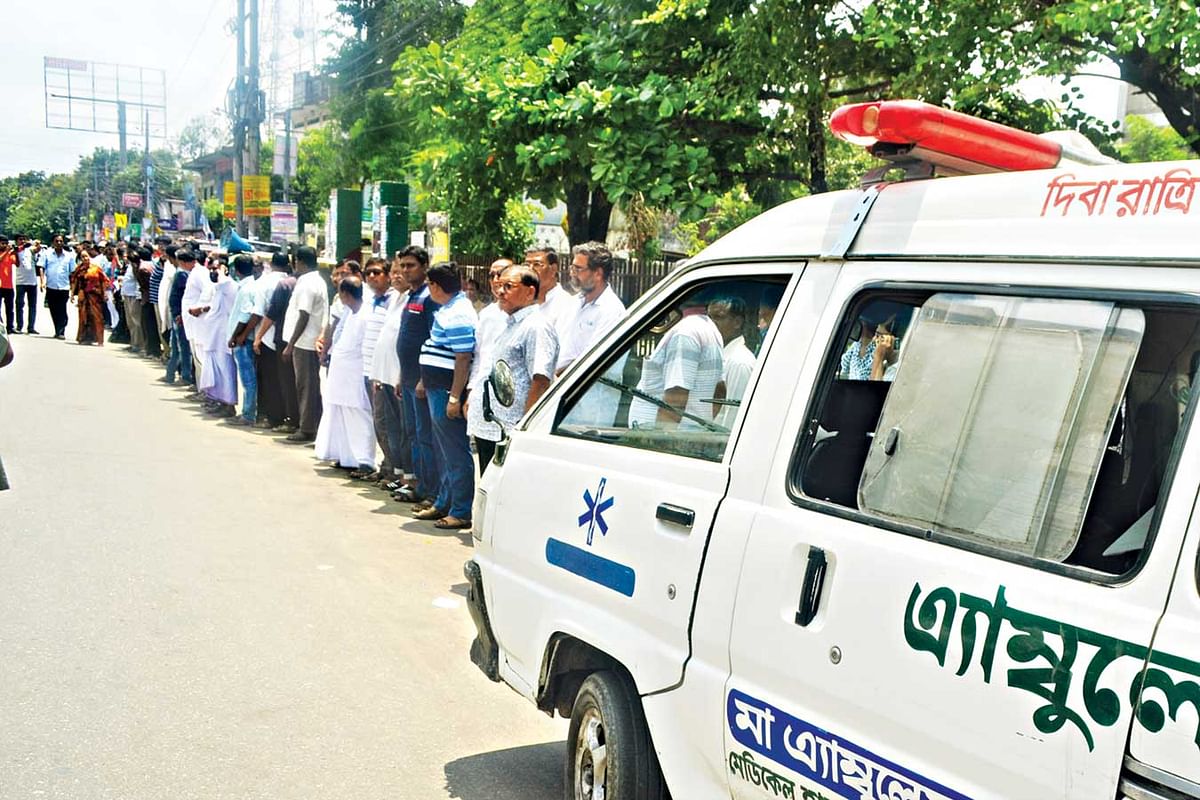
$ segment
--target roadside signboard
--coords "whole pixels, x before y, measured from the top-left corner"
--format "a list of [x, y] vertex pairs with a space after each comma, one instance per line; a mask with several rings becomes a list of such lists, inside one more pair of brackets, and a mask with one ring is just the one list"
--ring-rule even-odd
[[243, 179], [243, 212], [246, 217], [269, 217], [271, 213], [271, 204], [270, 175], [245, 175]]
[[129, 208], [143, 208], [143, 198], [141, 194], [137, 193], [131, 193], [127, 192], [122, 194], [122, 206]]
[[298, 205], [294, 203], [271, 203], [271, 241], [278, 243], [286, 243], [299, 241]]
[[237, 184], [232, 181], [225, 181], [223, 185], [223, 216], [228, 219], [236, 219]]

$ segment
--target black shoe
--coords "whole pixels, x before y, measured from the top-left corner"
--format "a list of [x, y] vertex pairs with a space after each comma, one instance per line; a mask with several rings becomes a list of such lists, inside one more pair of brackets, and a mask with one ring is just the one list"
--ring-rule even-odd
[[240, 416], [235, 415], [226, 419], [225, 422], [228, 425], [238, 427], [251, 427], [254, 423], [251, 422]]
[[316, 437], [299, 431], [297, 431], [286, 437], [283, 441], [289, 444], [307, 444], [312, 443]]
[[254, 423], [254, 427], [257, 429], [268, 430], [272, 429], [273, 427], [270, 421], [264, 418], [259, 420]]
[[55, 334], [53, 338], [59, 340], [65, 340], [65, 335], [63, 334]]
[[30, 328], [27, 332], [28, 335], [39, 335], [38, 331], [36, 329]]

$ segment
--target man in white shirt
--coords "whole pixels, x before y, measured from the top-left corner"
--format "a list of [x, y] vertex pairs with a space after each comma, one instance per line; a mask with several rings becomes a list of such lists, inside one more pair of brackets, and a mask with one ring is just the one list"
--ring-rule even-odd
[[624, 318], [626, 311], [624, 304], [612, 289], [610, 283], [613, 260], [611, 252], [603, 243], [589, 242], [575, 247], [572, 252], [571, 280], [579, 292], [572, 314], [563, 327], [558, 330], [561, 347], [556, 372], [560, 374], [619, 322]]
[[[191, 347], [193, 360], [193, 375], [198, 387], [204, 367], [204, 324], [199, 318], [202, 312], [205, 293], [211, 294], [211, 272], [207, 265], [207, 257], [202, 253], [198, 253], [196, 264], [189, 272], [181, 304], [181, 317], [186, 336]], [[198, 391], [189, 396], [189, 399], [201, 399], [204, 395]]]
[[525, 264], [534, 269], [539, 279], [540, 289], [537, 301], [540, 306], [540, 312], [544, 314], [560, 336], [576, 309], [576, 298], [559, 284], [559, 259], [556, 251], [547, 247], [538, 247], [525, 252]]
[[413, 478], [411, 449], [406, 435], [401, 397], [401, 385], [398, 345], [399, 331], [409, 293], [404, 270], [399, 259], [394, 259], [390, 267], [389, 278], [394, 294], [378, 337], [369, 368], [369, 376], [375, 399], [382, 408], [384, 464], [380, 484], [385, 488], [396, 490], [402, 487], [404, 477]]
[[283, 333], [287, 342], [282, 355], [292, 362], [295, 373], [299, 411], [298, 430], [285, 440], [296, 445], [314, 441], [322, 414], [322, 404], [319, 373], [320, 363], [316, 350], [316, 341], [323, 329], [328, 311], [328, 293], [325, 281], [318, 271], [316, 251], [312, 247], [302, 246], [296, 250], [296, 271], [298, 278], [286, 311]]
[[[342, 331], [331, 349], [331, 360], [324, 395], [328, 407], [320, 419], [315, 440], [315, 454], [318, 459], [333, 461], [341, 467], [356, 468], [360, 472], [373, 470], [376, 446], [371, 417], [370, 404], [362, 378], [362, 339], [364, 334], [363, 317], [364, 305], [362, 283], [356, 275], [342, 279], [338, 288], [341, 299], [348, 312], [341, 324]], [[299, 278], [293, 298], [304, 293], [301, 283], [310, 274], [325, 283], [316, 271], [315, 251], [311, 248], [301, 247], [312, 252], [312, 271]], [[317, 319], [310, 316], [308, 321], [314, 326], [312, 358], [316, 361], [315, 340], [320, 330]], [[298, 269], [304, 261], [299, 251], [296, 256]], [[297, 365], [297, 378], [299, 382], [301, 369]]]
[[508, 326], [509, 314], [500, 306], [499, 299], [502, 277], [507, 269], [515, 264], [509, 259], [498, 259], [492, 263], [489, 269], [489, 279], [492, 295], [496, 301], [480, 310], [476, 332], [476, 346], [468, 382], [467, 431], [474, 441], [481, 475], [492, 458], [496, 442], [500, 439], [499, 427], [483, 419], [483, 397], [484, 385], [494, 365], [493, 353], [496, 343]]
[[[14, 277], [16, 308], [16, 328], [30, 334], [37, 334], [35, 324], [38, 301], [38, 285], [41, 269], [36, 264], [32, 246], [25, 234], [16, 234], [17, 263], [14, 272]], [[26, 306], [28, 311], [28, 325], [25, 327], [25, 314]], [[117, 323], [114, 317], [113, 324]]]
[[385, 258], [374, 256], [367, 260], [363, 270], [365, 287], [363, 305], [359, 313], [362, 318], [363, 338], [361, 343], [364, 385], [371, 403], [373, 422], [378, 445], [384, 454], [384, 461], [379, 471], [372, 469], [366, 476], [358, 472], [352, 473], [351, 477], [376, 481], [391, 475], [394, 467], [391, 461], [384, 415], [384, 401], [378, 396], [379, 392], [370, 377], [370, 373], [381, 330], [398, 292], [391, 287], [389, 266]]
[[755, 356], [746, 345], [743, 333], [745, 328], [747, 309], [745, 301], [739, 296], [717, 298], [708, 304], [708, 316], [718, 328], [725, 343], [722, 355], [723, 365], [722, 370], [723, 398], [719, 388], [716, 396], [724, 401], [718, 407], [716, 422], [725, 427], [731, 427], [737, 416], [740, 405], [756, 362]]
[[284, 399], [281, 392], [280, 355], [276, 349], [273, 326], [268, 327], [264, 333], [271, 332], [262, 338], [257, 349], [253, 346], [259, 326], [266, 314], [266, 308], [272, 294], [282, 279], [290, 273], [291, 267], [287, 255], [283, 253], [274, 253], [270, 263], [255, 280], [247, 323], [234, 345], [238, 347], [249, 343], [256, 356], [256, 378], [258, 389], [258, 401], [259, 421], [254, 424], [259, 428], [271, 429], [284, 424], [286, 416]]

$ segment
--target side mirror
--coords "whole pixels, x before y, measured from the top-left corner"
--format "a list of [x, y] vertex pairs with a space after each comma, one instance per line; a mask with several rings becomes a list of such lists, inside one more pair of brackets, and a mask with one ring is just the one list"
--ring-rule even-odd
[[494, 395], [497, 402], [506, 408], [511, 406], [515, 399], [515, 383], [510, 366], [504, 360], [498, 360], [493, 367], [489, 380]]

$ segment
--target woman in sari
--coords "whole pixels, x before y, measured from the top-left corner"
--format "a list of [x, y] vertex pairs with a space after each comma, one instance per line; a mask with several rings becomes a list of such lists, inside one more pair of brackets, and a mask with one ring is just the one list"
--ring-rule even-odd
[[77, 340], [81, 344], [93, 340], [101, 347], [104, 342], [104, 319], [105, 291], [108, 281], [102, 268], [90, 260], [86, 253], [80, 253], [81, 261], [73, 280], [79, 314]]

